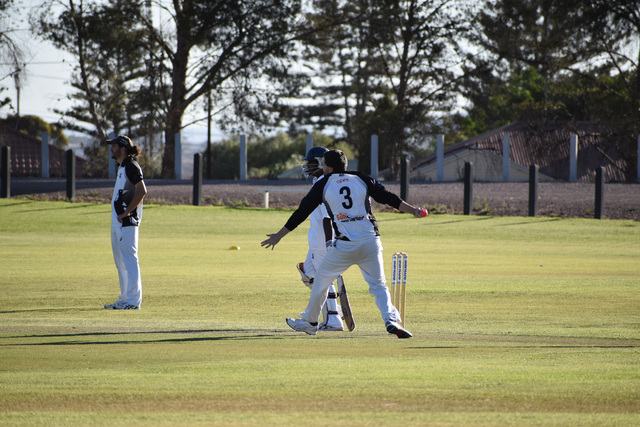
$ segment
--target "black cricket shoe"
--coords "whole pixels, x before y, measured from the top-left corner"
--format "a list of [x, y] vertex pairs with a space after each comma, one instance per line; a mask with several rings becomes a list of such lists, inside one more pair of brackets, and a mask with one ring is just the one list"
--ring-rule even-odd
[[412, 334], [397, 323], [394, 321], [388, 321], [385, 323], [386, 329], [390, 334], [395, 334], [398, 338], [403, 339], [412, 337]]

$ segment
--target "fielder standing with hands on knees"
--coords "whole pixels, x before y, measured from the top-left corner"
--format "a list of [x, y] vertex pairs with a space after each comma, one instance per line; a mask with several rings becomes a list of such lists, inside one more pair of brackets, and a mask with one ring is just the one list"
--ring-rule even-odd
[[107, 141], [112, 157], [119, 165], [112, 200], [112, 217], [111, 236], [113, 256], [118, 272], [121, 294], [116, 302], [104, 305], [104, 309], [121, 309], [125, 310], [140, 309], [142, 300], [142, 286], [138, 255], [139, 226], [142, 218], [142, 201], [147, 193], [141, 168], [135, 158], [141, 154], [140, 147], [134, 146], [130, 138], [124, 135], [120, 135], [115, 138]]
[[428, 213], [425, 209], [412, 206], [396, 195], [386, 190], [382, 184], [372, 178], [361, 173], [347, 170], [348, 160], [341, 150], [330, 150], [324, 154], [322, 161], [324, 178], [317, 181], [281, 230], [273, 234], [267, 234], [268, 238], [260, 244], [264, 247], [273, 249], [280, 240], [304, 221], [319, 204], [324, 203], [334, 223], [335, 238], [333, 246], [325, 256], [316, 273], [308, 304], [300, 319], [287, 318], [286, 322], [292, 329], [312, 335], [316, 335], [318, 330], [318, 321], [322, 305], [326, 299], [329, 285], [354, 264], [359, 267], [385, 323], [386, 330], [400, 338], [411, 338], [412, 334], [400, 325], [401, 319], [398, 310], [393, 306], [385, 280], [382, 253], [382, 246], [376, 220], [372, 212], [370, 197], [379, 203], [386, 204], [405, 213], [413, 214], [417, 218], [425, 217]]

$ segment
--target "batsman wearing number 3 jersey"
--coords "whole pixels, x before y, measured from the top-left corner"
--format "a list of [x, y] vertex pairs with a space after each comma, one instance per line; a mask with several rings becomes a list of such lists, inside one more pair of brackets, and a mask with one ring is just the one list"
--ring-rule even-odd
[[332, 247], [325, 256], [316, 272], [308, 304], [300, 319], [287, 318], [286, 322], [292, 329], [312, 335], [316, 335], [318, 330], [318, 321], [322, 305], [326, 299], [329, 285], [354, 264], [359, 267], [385, 323], [388, 332], [402, 338], [409, 338], [413, 335], [400, 325], [400, 314], [391, 301], [384, 274], [381, 242], [376, 219], [372, 213], [370, 197], [379, 203], [386, 204], [403, 212], [413, 214], [417, 219], [426, 216], [426, 210], [412, 206], [384, 188], [382, 184], [372, 178], [358, 172], [347, 171], [347, 158], [341, 150], [330, 150], [325, 153], [322, 162], [324, 178], [317, 181], [281, 230], [273, 234], [267, 234], [268, 238], [261, 243], [263, 247], [273, 249], [280, 240], [304, 221], [319, 204], [324, 203], [333, 222], [335, 237]]

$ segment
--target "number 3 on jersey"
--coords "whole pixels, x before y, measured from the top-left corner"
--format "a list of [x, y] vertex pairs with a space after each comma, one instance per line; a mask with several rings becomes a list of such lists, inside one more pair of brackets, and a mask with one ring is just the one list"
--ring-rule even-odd
[[342, 201], [342, 206], [346, 209], [351, 209], [353, 206], [353, 201], [351, 197], [351, 191], [349, 187], [345, 186], [340, 189], [340, 194], [344, 196], [345, 201], [343, 203]]

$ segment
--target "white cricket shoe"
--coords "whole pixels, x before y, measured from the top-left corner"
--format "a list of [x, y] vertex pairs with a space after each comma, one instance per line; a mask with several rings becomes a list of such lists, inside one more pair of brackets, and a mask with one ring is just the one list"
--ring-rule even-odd
[[293, 329], [300, 332], [304, 332], [310, 335], [316, 335], [318, 330], [318, 326], [311, 325], [307, 320], [301, 319], [286, 318], [286, 323]]
[[127, 304], [123, 302], [117, 301], [116, 302], [108, 304], [105, 304], [104, 307], [106, 309], [124, 309], [124, 308]]
[[137, 306], [132, 304], [128, 304], [121, 302], [120, 301], [109, 304], [105, 304], [104, 307], [105, 309], [126, 310], [139, 310], [141, 306]]

